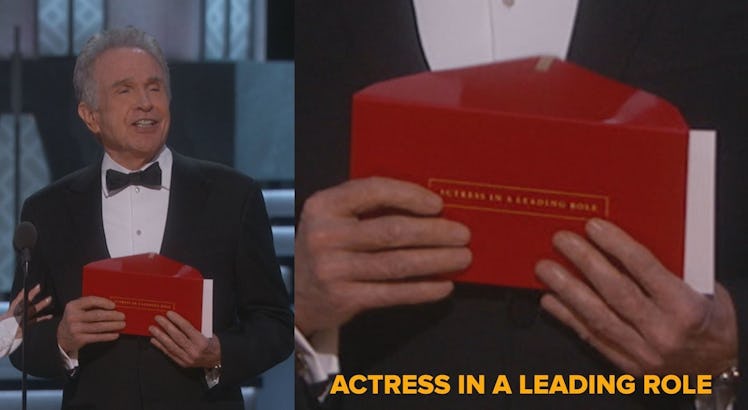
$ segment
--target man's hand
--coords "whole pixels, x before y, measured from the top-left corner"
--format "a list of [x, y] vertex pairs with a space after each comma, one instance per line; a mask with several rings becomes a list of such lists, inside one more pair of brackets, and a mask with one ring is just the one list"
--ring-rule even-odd
[[168, 311], [166, 317], [158, 315], [154, 318], [160, 327], [150, 325], [149, 330], [153, 336], [150, 342], [183, 368], [211, 368], [221, 363], [221, 351], [219, 339], [215, 336], [208, 338], [201, 334], [191, 323], [175, 312]]
[[436, 217], [442, 208], [441, 198], [432, 192], [415, 184], [389, 179], [375, 177], [350, 181], [332, 188], [318, 192], [307, 200], [301, 215], [296, 241], [296, 284], [295, 288], [296, 326], [308, 337], [319, 331], [335, 329], [363, 310], [394, 305], [424, 303], [444, 298], [453, 290], [453, 284], [449, 281], [432, 275], [463, 270], [471, 263], [471, 254], [467, 247], [470, 237], [469, 231], [464, 225]]
[[85, 296], [69, 302], [65, 307], [64, 313], [57, 330], [57, 338], [58, 344], [69, 357], [76, 358], [79, 350], [84, 346], [91, 343], [115, 341], [119, 336], [119, 331], [125, 327], [125, 315], [115, 310], [115, 303], [108, 299], [95, 296]]
[[[50, 319], [53, 315], [49, 314], [39, 316], [38, 313], [49, 306], [52, 300], [51, 296], [45, 298], [35, 303], [33, 302], [38, 296], [40, 292], [40, 285], [38, 284], [29, 291], [28, 300], [27, 324], [30, 325]], [[8, 310], [0, 318], [2, 320], [14, 316], [17, 323], [21, 323], [23, 319], [23, 304], [24, 290], [21, 290], [10, 304]], [[20, 326], [17, 331], [16, 338], [22, 337], [22, 330]]]
[[576, 266], [589, 281], [589, 285], [572, 276], [564, 267], [550, 260], [540, 261], [536, 267], [536, 275], [553, 290], [541, 299], [542, 306], [561, 321], [575, 330], [581, 338], [589, 343], [625, 372], [637, 375], [646, 373], [717, 374], [734, 365], [737, 359], [737, 326], [735, 313], [730, 296], [722, 286], [717, 285], [713, 296], [705, 296], [693, 290], [680, 279], [668, 272], [650, 252], [614, 224], [598, 219], [587, 222], [586, 231], [592, 243], [570, 232], [558, 232], [553, 239], [554, 246]]

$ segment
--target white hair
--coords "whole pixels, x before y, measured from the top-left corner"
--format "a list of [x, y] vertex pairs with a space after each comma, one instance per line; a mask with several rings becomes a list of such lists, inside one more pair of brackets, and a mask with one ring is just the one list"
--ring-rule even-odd
[[171, 97], [168, 66], [161, 50], [154, 37], [134, 27], [130, 26], [125, 28], [113, 29], [96, 34], [89, 39], [77, 57], [73, 75], [73, 81], [76, 96], [79, 102], [83, 102], [93, 108], [97, 108], [96, 85], [92, 77], [93, 66], [97, 58], [105, 51], [116, 48], [139, 48], [150, 54], [160, 66], [163, 72], [167, 96]]

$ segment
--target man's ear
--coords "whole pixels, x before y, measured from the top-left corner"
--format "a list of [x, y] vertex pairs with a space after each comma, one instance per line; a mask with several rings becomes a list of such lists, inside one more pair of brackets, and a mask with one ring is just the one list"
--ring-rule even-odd
[[99, 125], [97, 113], [89, 106], [84, 102], [80, 102], [78, 106], [78, 114], [83, 121], [91, 132], [95, 135], [99, 134], [101, 129]]

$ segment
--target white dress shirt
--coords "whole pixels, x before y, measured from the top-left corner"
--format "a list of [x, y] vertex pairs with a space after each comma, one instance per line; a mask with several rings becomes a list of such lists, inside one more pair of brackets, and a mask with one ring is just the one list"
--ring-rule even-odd
[[520, 58], [538, 55], [547, 55], [566, 58], [577, 9], [577, 0], [413, 0], [419, 34], [426, 58], [432, 71]]
[[131, 185], [116, 192], [109, 192], [106, 187], [106, 171], [110, 169], [125, 173], [130, 173], [138, 170], [129, 170], [114, 161], [109, 155], [105, 154], [102, 164], [101, 176], [102, 186], [102, 215], [107, 247], [111, 258], [127, 256], [145, 253], [160, 253], [168, 210], [173, 156], [169, 148], [165, 147], [154, 160], [141, 168], [141, 171], [157, 161], [162, 172], [161, 189], [154, 189]]

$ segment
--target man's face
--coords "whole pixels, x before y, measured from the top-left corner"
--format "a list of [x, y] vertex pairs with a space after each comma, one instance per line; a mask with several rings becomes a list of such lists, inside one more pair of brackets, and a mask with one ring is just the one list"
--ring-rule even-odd
[[105, 51], [95, 60], [92, 72], [98, 107], [89, 107], [85, 102], [79, 105], [79, 114], [91, 131], [99, 137], [104, 148], [115, 161], [131, 169], [142, 166], [153, 158], [165, 143], [170, 123], [169, 101], [164, 80], [164, 73], [155, 59], [147, 52], [138, 48], [116, 48]]

